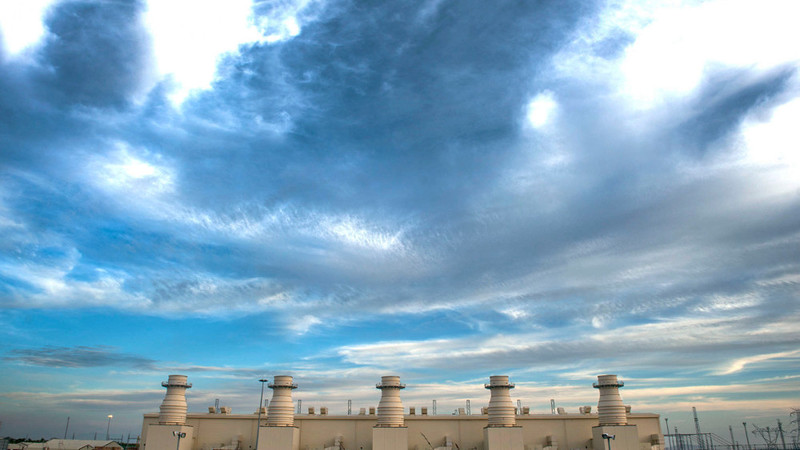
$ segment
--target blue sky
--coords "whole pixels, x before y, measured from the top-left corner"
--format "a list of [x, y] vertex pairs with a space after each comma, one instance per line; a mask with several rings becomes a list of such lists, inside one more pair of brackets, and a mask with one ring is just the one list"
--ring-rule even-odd
[[800, 404], [800, 127], [800, 32], [795, 24], [800, 8], [794, 1], [725, 1], [491, 2], [439, 0], [383, 3], [330, 0], [196, 2], [192, 1], [40, 1], [0, 3], [0, 407], [1, 435], [61, 436], [70, 416], [70, 432], [85, 438], [104, 431], [108, 414], [113, 414], [112, 434], [139, 434], [142, 413], [155, 411], [164, 395], [159, 384], [171, 373], [186, 373], [195, 386], [189, 393], [190, 410], [203, 411], [217, 398], [240, 413], [256, 410], [260, 376], [295, 375], [304, 404], [343, 413], [350, 398], [358, 408], [376, 403], [374, 385], [382, 374], [399, 374], [409, 387], [403, 394], [407, 406], [424, 406], [437, 399], [440, 412], [489, 401], [481, 385], [493, 374], [509, 374], [517, 384], [515, 395], [536, 412], [549, 412], [550, 398], [571, 411], [598, 401], [591, 384], [596, 374], [616, 373], [627, 383], [622, 396], [636, 410], [661, 413], [683, 432], [692, 430], [691, 406], [698, 407], [704, 427], [721, 435], [743, 421], [771, 427]]

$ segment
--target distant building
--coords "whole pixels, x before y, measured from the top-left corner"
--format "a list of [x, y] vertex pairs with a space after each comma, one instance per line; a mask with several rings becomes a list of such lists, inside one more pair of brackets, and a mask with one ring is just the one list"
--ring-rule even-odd
[[56, 439], [52, 439], [46, 442], [25, 442], [17, 444], [10, 444], [7, 450], [96, 450], [100, 449], [105, 450], [122, 450], [123, 447], [115, 441], [103, 440], [78, 440]]
[[481, 408], [481, 414], [467, 414], [459, 410], [454, 415], [428, 415], [427, 409], [404, 408], [399, 392], [405, 387], [397, 376], [384, 376], [376, 387], [382, 391], [378, 408], [365, 409], [354, 415], [328, 415], [327, 408], [309, 408], [308, 414], [297, 414], [291, 392], [298, 387], [289, 376], [276, 376], [269, 386], [274, 392], [268, 407], [250, 414], [231, 414], [230, 409], [209, 407], [208, 413], [187, 413], [185, 391], [192, 386], [184, 375], [170, 375], [167, 382], [162, 383], [167, 392], [158, 414], [144, 414], [142, 435], [142, 450], [480, 450], [664, 450], [658, 414], [631, 413], [618, 394], [622, 384], [615, 375], [600, 375], [594, 386], [600, 393], [596, 414], [589, 406], [580, 407], [578, 414], [566, 414], [560, 407], [558, 414], [530, 414], [528, 408], [518, 408], [512, 402], [509, 391], [515, 387], [506, 376], [492, 376], [485, 386], [490, 392], [489, 406]]

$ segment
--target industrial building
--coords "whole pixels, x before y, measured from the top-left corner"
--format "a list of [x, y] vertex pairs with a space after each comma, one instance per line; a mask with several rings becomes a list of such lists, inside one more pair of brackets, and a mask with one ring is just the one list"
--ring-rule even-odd
[[316, 411], [310, 407], [308, 414], [296, 414], [291, 391], [298, 388], [291, 376], [276, 376], [268, 386], [273, 391], [269, 406], [250, 414], [232, 414], [225, 407], [220, 411], [211, 406], [207, 413], [187, 413], [186, 392], [191, 386], [185, 375], [170, 375], [168, 381], [161, 384], [168, 390], [158, 412], [144, 415], [142, 437], [143, 450], [236, 450], [509, 450], [562, 450], [581, 449], [604, 450], [664, 450], [658, 414], [634, 413], [623, 402], [618, 389], [624, 385], [615, 375], [600, 375], [594, 386], [600, 392], [596, 413], [584, 406], [577, 414], [530, 414], [527, 409], [520, 410], [512, 402], [509, 391], [514, 388], [508, 376], [491, 376], [485, 387], [489, 392], [488, 406], [481, 408], [481, 414], [429, 415], [426, 407], [418, 411], [403, 406], [401, 392], [405, 387], [398, 376], [384, 376], [376, 387], [381, 393], [378, 407], [352, 415], [329, 415], [326, 407]]

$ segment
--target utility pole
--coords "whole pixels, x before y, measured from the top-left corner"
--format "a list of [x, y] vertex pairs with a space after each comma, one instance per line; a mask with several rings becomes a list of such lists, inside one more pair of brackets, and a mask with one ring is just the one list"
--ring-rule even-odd
[[264, 390], [264, 386], [268, 379], [261, 379], [257, 380], [261, 383], [261, 393], [259, 405], [258, 410], [257, 433], [256, 438], [256, 444], [255, 448], [258, 450], [260, 431], [261, 419], [262, 409]]
[[697, 417], [697, 412], [695, 407], [692, 407], [697, 436], [697, 442], [700, 449], [701, 450], [705, 449], [705, 444], [703, 441], [701, 434], [698, 416]]
[[748, 433], [747, 427], [747, 423], [746, 422], [742, 422], [743, 426], [747, 443], [748, 450], [751, 450], [751, 446]]
[[668, 418], [665, 417], [665, 421], [666, 429], [665, 438], [667, 439], [666, 444], [671, 447], [672, 446], [670, 441], [669, 438], [670, 432], [669, 427]]
[[783, 431], [781, 422], [779, 421], [781, 420], [777, 420], [778, 428], [780, 436], [782, 442], [782, 446], [783, 450], [786, 450], [786, 445]]

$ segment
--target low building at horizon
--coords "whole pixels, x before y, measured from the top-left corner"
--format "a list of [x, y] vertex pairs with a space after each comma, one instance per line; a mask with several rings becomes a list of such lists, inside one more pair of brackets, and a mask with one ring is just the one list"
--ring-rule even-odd
[[87, 440], [65, 439], [51, 439], [45, 442], [24, 442], [16, 444], [8, 444], [8, 450], [122, 450], [124, 447], [117, 442], [112, 440]]

